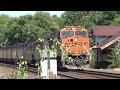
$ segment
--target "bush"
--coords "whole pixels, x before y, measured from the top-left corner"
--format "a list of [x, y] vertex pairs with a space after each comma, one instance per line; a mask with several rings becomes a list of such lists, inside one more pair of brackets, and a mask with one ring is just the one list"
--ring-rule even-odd
[[91, 50], [90, 53], [90, 66], [91, 68], [95, 68], [95, 54], [93, 50]]
[[111, 68], [115, 68], [120, 67], [120, 48], [115, 48], [113, 49], [112, 50], [112, 51], [109, 56], [110, 57], [110, 61], [108, 62], [112, 63], [107, 67]]

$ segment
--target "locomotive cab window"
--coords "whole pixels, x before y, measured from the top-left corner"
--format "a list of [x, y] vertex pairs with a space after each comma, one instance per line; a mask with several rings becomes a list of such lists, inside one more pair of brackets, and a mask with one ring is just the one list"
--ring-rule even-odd
[[87, 37], [87, 33], [83, 31], [76, 31], [75, 34], [76, 36], [80, 36], [88, 38]]
[[72, 37], [74, 34], [74, 32], [72, 31], [63, 31], [62, 34], [62, 38]]

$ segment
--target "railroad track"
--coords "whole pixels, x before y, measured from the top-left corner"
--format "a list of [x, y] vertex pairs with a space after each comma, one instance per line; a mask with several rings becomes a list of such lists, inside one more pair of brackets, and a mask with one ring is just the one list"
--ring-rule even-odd
[[100, 77], [104, 79], [108, 79], [106, 78], [110, 79], [108, 78], [113, 79], [120, 79], [120, 74], [115, 73], [111, 73], [105, 72], [95, 71], [83, 70], [84, 71], [80, 71], [78, 72], [85, 73], [94, 75], [98, 75], [96, 76]]
[[83, 74], [87, 74], [97, 78], [106, 79], [120, 79], [120, 74], [114, 73], [103, 72], [97, 71], [84, 70], [80, 70], [70, 69], [70, 71], [75, 72], [82, 73]]
[[5, 63], [0, 63], [0, 66], [11, 67], [12, 68], [16, 68], [17, 66], [18, 65], [14, 65]]
[[61, 79], [82, 79], [79, 77], [70, 75], [61, 73], [62, 72], [58, 72], [57, 75], [61, 77]]
[[36, 73], [37, 75], [38, 71], [37, 73], [37, 68], [29, 67], [28, 66], [27, 71], [34, 73]]
[[[60, 76], [60, 79], [80, 79], [80, 77], [74, 76], [68, 74], [68, 75], [58, 72], [58, 74], [56, 75]], [[0, 63], [0, 66], [3, 66], [16, 69], [17, 67], [17, 65], [10, 64], [4, 63]], [[37, 74], [38, 72], [37, 73], [37, 68], [29, 67], [27, 67], [27, 71], [33, 73]]]
[[[70, 69], [65, 69], [63, 70], [59, 70], [57, 73], [57, 75], [61, 77], [61, 79], [120, 79], [120, 74], [114, 73], [103, 72], [97, 71], [84, 70]], [[37, 74], [37, 68], [29, 67], [27, 69], [28, 73], [29, 72]], [[1, 66], [4, 66], [14, 68], [16, 69], [17, 65], [13, 65], [4, 63], [0, 63]]]

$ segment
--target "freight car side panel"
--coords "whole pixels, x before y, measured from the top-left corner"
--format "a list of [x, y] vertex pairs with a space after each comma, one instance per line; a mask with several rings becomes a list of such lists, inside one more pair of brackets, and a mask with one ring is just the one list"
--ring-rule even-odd
[[6, 48], [3, 48], [3, 58], [6, 58]]
[[35, 48], [39, 45], [34, 45], [34, 59], [37, 60], [35, 59], [40, 59], [40, 55], [38, 50]]
[[12, 49], [12, 59], [16, 59], [16, 46], [13, 46]]
[[27, 47], [27, 44], [26, 46], [27, 48], [25, 50], [25, 60], [32, 60], [32, 55], [33, 51], [32, 50], [32, 46]]
[[18, 53], [18, 57], [20, 60], [23, 56], [23, 52], [24, 46], [22, 45], [18, 45], [17, 48], [17, 52], [18, 50], [17, 55]]
[[7, 49], [7, 53], [6, 58], [11, 58], [11, 48], [9, 47], [7, 48], [5, 49]]
[[2, 48], [0, 48], [0, 58], [2, 58]]

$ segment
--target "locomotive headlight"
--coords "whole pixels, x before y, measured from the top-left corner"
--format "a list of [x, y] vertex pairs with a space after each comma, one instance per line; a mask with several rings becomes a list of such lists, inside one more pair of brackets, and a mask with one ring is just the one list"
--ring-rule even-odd
[[75, 38], [75, 41], [78, 41], [78, 38]]
[[82, 52], [85, 53], [85, 51]]

